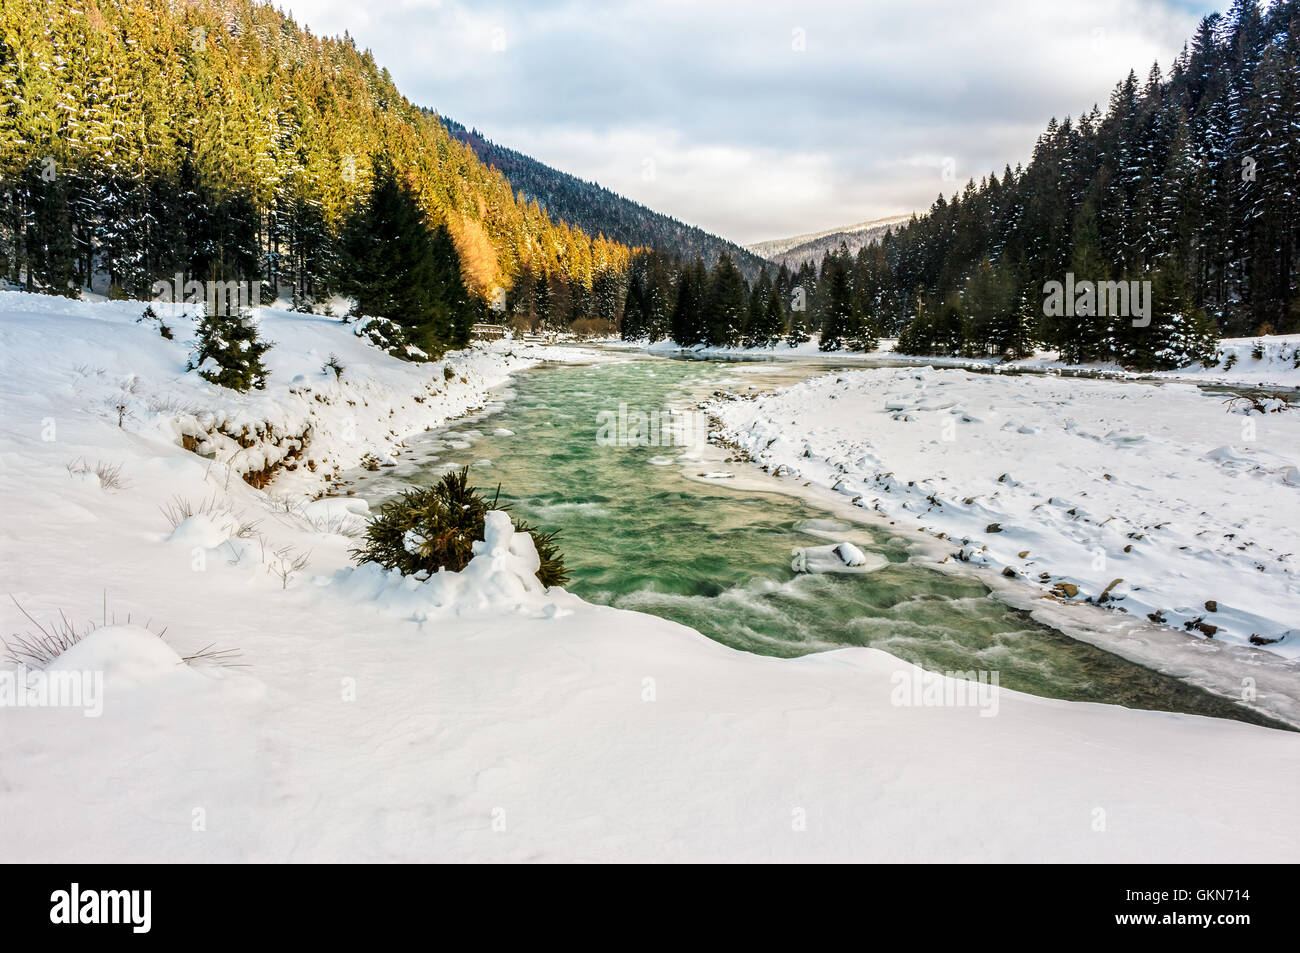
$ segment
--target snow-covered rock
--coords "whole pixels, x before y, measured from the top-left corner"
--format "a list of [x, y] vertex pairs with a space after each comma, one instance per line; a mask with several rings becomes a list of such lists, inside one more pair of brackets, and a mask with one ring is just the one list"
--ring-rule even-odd
[[824, 546], [797, 548], [793, 550], [792, 568], [795, 572], [808, 573], [868, 573], [881, 569], [889, 563], [885, 556], [875, 553], [867, 554], [850, 542], [841, 542], [836, 544]]

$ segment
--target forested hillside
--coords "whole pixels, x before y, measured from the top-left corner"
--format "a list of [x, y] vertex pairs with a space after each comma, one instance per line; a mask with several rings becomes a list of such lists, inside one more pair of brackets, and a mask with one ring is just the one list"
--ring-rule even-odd
[[[1229, 14], [1208, 16], [1166, 74], [1153, 64], [1144, 83], [1132, 72], [1116, 86], [1105, 114], [1095, 107], [1078, 119], [1051, 120], [1028, 165], [972, 182], [948, 200], [941, 194], [929, 211], [854, 253], [845, 245], [825, 254], [819, 267], [782, 265], [770, 282], [760, 279], [741, 309], [725, 275], [713, 293], [698, 290], [712, 281], [696, 269], [644, 255], [633, 262], [624, 336], [671, 336], [684, 345], [798, 344], [820, 328], [822, 349], [862, 348], [879, 334], [899, 336], [898, 350], [918, 354], [1022, 356], [1039, 344], [1056, 349], [1067, 362], [1105, 360], [1140, 369], [1168, 368], [1213, 358], [1218, 337], [1300, 332], [1300, 2], [1287, 0], [1263, 9], [1255, 0], [1236, 0]], [[1070, 300], [1054, 307], [1048, 293], [1054, 282]], [[1125, 303], [1124, 314], [1103, 307], [1103, 301]]]
[[1167, 73], [1154, 64], [1143, 81], [1133, 72], [1115, 87], [1105, 114], [1095, 108], [1079, 117], [1050, 122], [1026, 168], [1006, 169], [946, 200], [940, 196], [928, 213], [861, 258], [872, 293], [863, 304], [869, 316], [888, 326], [895, 317], [921, 314], [902, 343], [911, 349], [979, 352], [1021, 349], [1034, 337], [1077, 359], [1150, 360], [1137, 351], [1159, 349], [1159, 320], [1150, 335], [1114, 322], [1043, 317], [1044, 284], [1067, 279], [1151, 281], [1167, 316], [1205, 317], [1227, 336], [1300, 330], [1300, 290], [1296, 283], [1300, 249], [1300, 4], [1287, 0], [1263, 8], [1254, 0], [1235, 0], [1229, 14], [1207, 16]]
[[270, 5], [243, 0], [5, 0], [0, 15], [0, 273], [28, 289], [75, 295], [81, 288], [145, 298], [156, 279], [257, 280], [306, 304], [335, 288], [346, 271], [344, 232], [352, 221], [354, 251], [382, 266], [373, 236], [359, 235], [366, 201], [414, 202], [430, 237], [415, 254], [447, 256], [437, 235], [449, 235], [466, 289], [482, 307], [524, 271], [579, 290], [625, 270], [630, 250], [552, 218], [534, 203], [518, 200], [510, 183], [397, 91], [387, 72], [348, 38], [319, 38]]
[[525, 199], [536, 202], [554, 217], [578, 226], [591, 234], [600, 234], [629, 246], [662, 249], [685, 260], [701, 257], [711, 267], [722, 253], [728, 254], [747, 277], [756, 278], [764, 260], [760, 256], [717, 236], [641, 205], [597, 184], [554, 169], [528, 156], [495, 143], [454, 120], [442, 117], [443, 123], [455, 138], [469, 145], [484, 162], [502, 171]]

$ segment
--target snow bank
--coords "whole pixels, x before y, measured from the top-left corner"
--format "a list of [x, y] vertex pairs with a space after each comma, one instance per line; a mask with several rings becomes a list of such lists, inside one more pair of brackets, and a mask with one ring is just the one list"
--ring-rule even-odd
[[1300, 657], [1300, 548], [1300, 496], [1291, 474], [1300, 461], [1300, 410], [1266, 415], [1233, 413], [1220, 397], [1179, 382], [1159, 385], [1032, 376], [1001, 377], [925, 367], [855, 371], [823, 376], [753, 400], [715, 401], [709, 408], [722, 424], [721, 439], [741, 448], [781, 479], [810, 482], [839, 492], [857, 505], [951, 540], [955, 557], [1016, 575], [1062, 601], [1088, 599], [1184, 629], [1196, 637], [1259, 645], [1289, 657]]
[[[163, 339], [154, 325], [138, 321], [146, 303], [129, 301], [87, 303], [47, 296], [0, 291], [0, 343], [12, 356], [38, 355], [42, 366], [16, 368], [15, 380], [28, 380], [40, 390], [78, 396], [78, 404], [140, 436], [162, 437], [213, 461], [222, 475], [249, 479], [257, 485], [274, 477], [277, 495], [304, 499], [320, 494], [339, 473], [370, 461], [380, 466], [401, 450], [403, 439], [481, 407], [490, 393], [514, 372], [545, 360], [597, 362], [609, 358], [573, 347], [547, 347], [502, 341], [447, 355], [438, 362], [421, 364], [398, 361], [360, 339], [340, 319], [265, 308], [253, 309], [261, 337], [275, 344], [263, 359], [270, 373], [266, 389], [242, 394], [212, 384], [185, 369], [193, 348], [194, 322], [179, 305], [152, 303], [151, 307], [173, 331], [173, 340]], [[325, 364], [337, 358], [341, 373]]]
[[541, 564], [531, 534], [515, 532], [508, 513], [492, 510], [485, 518], [485, 539], [472, 544], [474, 556], [460, 573], [442, 569], [425, 578], [401, 575], [396, 569], [387, 571], [372, 562], [338, 571], [331, 580], [317, 580], [317, 585], [333, 587], [348, 603], [369, 608], [379, 614], [421, 623], [438, 618], [489, 614], [499, 616], [526, 614], [549, 619], [571, 614], [573, 606], [584, 604], [561, 589], [547, 590], [535, 576]]
[[1269, 335], [1253, 338], [1226, 338], [1219, 341], [1216, 363], [1208, 367], [1196, 363], [1174, 370], [1149, 373], [1132, 372], [1115, 363], [1101, 362], [1071, 364], [1061, 361], [1055, 351], [1043, 350], [1020, 360], [1004, 361], [999, 358], [935, 357], [919, 357], [897, 353], [895, 339], [882, 340], [877, 354], [891, 360], [925, 366], [989, 369], [1001, 372], [1028, 371], [1032, 372], [1085, 371], [1110, 378], [1130, 379], [1183, 380], [1240, 387], [1285, 388], [1300, 388], [1300, 335]]
[[[467, 571], [420, 580], [351, 565], [346, 522], [365, 517], [357, 500], [307, 501], [336, 463], [399, 447], [401, 435], [475, 405], [491, 382], [547, 352], [486, 350], [448, 359], [465, 380], [366, 349], [338, 321], [262, 311], [265, 333], [277, 341], [269, 390], [241, 398], [184, 373], [185, 347], [133, 323], [140, 305], [83, 303], [0, 295], [0, 493], [6, 501], [0, 556], [7, 591], [33, 616], [101, 625], [55, 665], [105, 672], [103, 709], [0, 706], [0, 747], [5, 809], [0, 855], [14, 862], [552, 860], [902, 860], [1291, 861], [1300, 828], [1292, 810], [1300, 736], [1231, 722], [967, 690], [968, 680], [923, 672], [878, 651], [857, 648], [785, 662], [734, 652], [660, 618], [598, 607], [529, 579], [536, 550], [495, 515]], [[305, 432], [319, 468], [281, 469], [264, 491], [240, 480], [233, 457], [208, 461], [182, 447], [171, 423], [182, 414]], [[120, 466], [116, 486], [70, 475], [69, 461]], [[30, 631], [31, 624], [9, 600], [0, 600], [0, 635]], [[137, 382], [124, 421], [105, 402], [131, 374]], [[243, 667], [178, 663], [211, 647]], [[159, 508], [180, 498], [191, 511], [174, 525]], [[346, 368], [339, 382], [318, 369], [332, 351]]]
[[885, 361], [911, 364], [1015, 372], [1085, 371], [1101, 376], [1135, 380], [1148, 378], [1216, 383], [1241, 387], [1263, 387], [1300, 388], [1300, 335], [1268, 335], [1251, 338], [1224, 338], [1219, 343], [1216, 363], [1208, 368], [1198, 363], [1174, 370], [1147, 374], [1134, 373], [1114, 363], [1092, 362], [1080, 365], [1062, 362], [1055, 351], [1041, 350], [1021, 360], [1005, 361], [997, 357], [986, 358], [917, 356], [897, 353], [897, 339], [882, 338], [875, 352], [846, 351], [822, 352], [819, 348], [819, 335], [814, 334], [810, 340], [793, 348], [783, 342], [772, 348], [711, 348], [700, 345], [683, 349], [670, 339], [642, 345], [645, 351], [663, 355], [684, 354], [722, 359], [737, 358], [792, 359], [831, 363]]

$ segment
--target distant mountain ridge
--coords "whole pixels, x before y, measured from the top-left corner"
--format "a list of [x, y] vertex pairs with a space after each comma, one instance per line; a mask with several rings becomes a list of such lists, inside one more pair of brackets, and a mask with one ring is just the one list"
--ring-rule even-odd
[[604, 187], [548, 166], [520, 152], [497, 144], [449, 117], [438, 115], [439, 119], [452, 137], [469, 146], [480, 160], [502, 172], [515, 190], [545, 209], [551, 217], [578, 227], [592, 235], [602, 234], [608, 239], [630, 246], [657, 247], [680, 255], [685, 262], [700, 257], [711, 268], [722, 251], [730, 254], [746, 277], [753, 281], [764, 264], [763, 257], [743, 247], [626, 198]]
[[804, 262], [819, 263], [826, 252], [838, 249], [844, 243], [852, 253], [878, 239], [891, 229], [895, 230], [910, 221], [911, 214], [889, 217], [845, 227], [755, 243], [746, 246], [747, 250], [772, 262], [786, 265], [794, 269]]

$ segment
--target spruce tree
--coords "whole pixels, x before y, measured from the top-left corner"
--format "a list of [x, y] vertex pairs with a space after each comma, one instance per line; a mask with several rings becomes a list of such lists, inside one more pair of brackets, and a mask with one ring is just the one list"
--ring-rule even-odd
[[705, 303], [704, 318], [705, 342], [711, 347], [734, 347], [740, 345], [747, 312], [747, 291], [743, 277], [728, 254], [724, 252], [720, 256], [710, 276]]
[[963, 303], [965, 321], [963, 336], [966, 356], [981, 357], [991, 354], [1002, 354], [1012, 346], [1015, 326], [1018, 322], [1015, 316], [1016, 292], [1013, 277], [1002, 267], [985, 259], [977, 268], [966, 284]]
[[875, 321], [858, 308], [851, 331], [845, 339], [846, 346], [849, 350], [866, 353], [876, 350], [879, 343], [879, 333]]
[[773, 348], [781, 341], [786, 332], [786, 314], [782, 292], [778, 285], [773, 283], [769, 288], [757, 326], [752, 329], [751, 334], [755, 347]]
[[857, 334], [860, 316], [855, 314], [847, 270], [841, 257], [827, 256], [822, 275], [822, 285], [825, 290], [818, 295], [825, 301], [819, 346], [821, 351], [836, 351], [846, 346], [847, 339]]
[[704, 319], [705, 298], [708, 290], [708, 273], [698, 257], [695, 263], [683, 269], [678, 279], [675, 302], [671, 317], [672, 338], [678, 346], [685, 348], [693, 347], [707, 342], [707, 331]]
[[633, 265], [627, 289], [620, 332], [621, 338], [627, 341], [637, 341], [647, 336], [646, 297], [642, 275], [643, 267], [639, 262]]
[[786, 337], [786, 342], [789, 347], [796, 348], [810, 340], [811, 334], [809, 330], [807, 314], [807, 299], [797, 285], [791, 288], [791, 305], [788, 313], [789, 317], [788, 330]]
[[1193, 305], [1187, 292], [1185, 279], [1178, 265], [1171, 264], [1155, 273], [1152, 290], [1150, 324], [1144, 328], [1134, 328], [1128, 339], [1131, 343], [1117, 358], [1126, 368], [1145, 371], [1174, 369], [1196, 363], [1210, 366], [1215, 362], [1218, 340], [1217, 329], [1202, 310]]
[[748, 310], [745, 321], [743, 344], [746, 348], [767, 347], [768, 335], [765, 326], [765, 315], [772, 288], [772, 283], [765, 266], [750, 292]]
[[212, 383], [241, 392], [265, 387], [267, 372], [261, 358], [272, 346], [260, 338], [256, 322], [248, 311], [225, 313], [218, 311], [211, 314], [205, 314], [198, 325], [196, 346], [187, 368]]
[[359, 314], [387, 319], [402, 329], [405, 345], [398, 355], [410, 358], [435, 358], [449, 347], [462, 346], [468, 341], [470, 328], [475, 319], [482, 316], [482, 305], [472, 299], [463, 282], [458, 254], [448, 229], [442, 223], [430, 228], [414, 194], [397, 176], [390, 162], [380, 157], [375, 160], [371, 192], [346, 221], [341, 242], [340, 271], [336, 284], [340, 291], [355, 298]]

